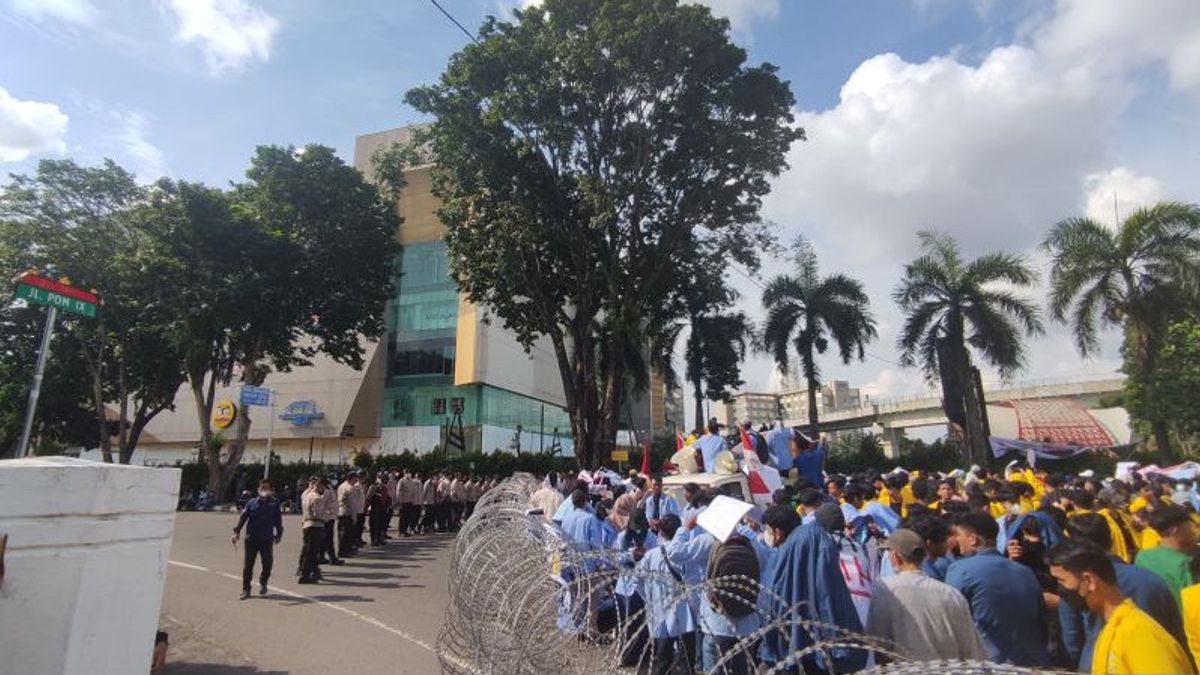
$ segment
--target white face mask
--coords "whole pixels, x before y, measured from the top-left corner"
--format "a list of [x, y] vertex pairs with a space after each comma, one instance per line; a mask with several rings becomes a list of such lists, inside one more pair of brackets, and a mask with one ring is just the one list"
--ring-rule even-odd
[[1009, 504], [1007, 507], [1007, 513], [1011, 515], [1020, 515], [1021, 512], [1021, 508], [1019, 504]]
[[775, 547], [777, 543], [774, 530], [770, 528], [764, 528], [763, 537], [764, 543], [769, 547]]
[[272, 493], [268, 490], [259, 490], [259, 497], [263, 498], [267, 498]]

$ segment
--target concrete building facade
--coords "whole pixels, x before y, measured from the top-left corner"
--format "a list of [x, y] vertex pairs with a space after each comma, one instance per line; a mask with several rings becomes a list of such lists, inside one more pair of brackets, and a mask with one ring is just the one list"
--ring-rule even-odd
[[[779, 392], [743, 392], [735, 395], [731, 401], [725, 404], [725, 422], [729, 424], [750, 419], [755, 425], [770, 424], [781, 419], [787, 426], [806, 426], [808, 419], [808, 393], [806, 388], [790, 388]], [[822, 385], [817, 400], [818, 415], [823, 415], [828, 412], [857, 408], [861, 405], [861, 395], [859, 389], [850, 386], [847, 381], [835, 380]]]

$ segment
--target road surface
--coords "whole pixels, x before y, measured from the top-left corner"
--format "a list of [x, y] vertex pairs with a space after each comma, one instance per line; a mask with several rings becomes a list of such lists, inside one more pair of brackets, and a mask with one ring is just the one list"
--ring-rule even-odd
[[257, 574], [251, 599], [240, 601], [242, 552], [233, 548], [230, 540], [236, 513], [178, 513], [160, 624], [170, 635], [171, 645], [166, 673], [174, 675], [323, 675], [336, 671], [361, 675], [427, 675], [441, 671], [434, 651], [447, 600], [447, 571], [452, 551], [452, 534], [390, 540], [384, 548], [367, 547], [341, 567], [323, 566], [326, 582], [316, 585], [298, 585], [294, 576], [301, 536], [299, 516], [284, 516], [285, 540], [275, 548], [275, 567], [266, 597], [257, 596]]

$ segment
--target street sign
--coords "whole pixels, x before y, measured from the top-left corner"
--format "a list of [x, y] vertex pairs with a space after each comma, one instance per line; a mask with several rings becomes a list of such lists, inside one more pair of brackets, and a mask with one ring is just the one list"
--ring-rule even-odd
[[618, 450], [614, 449], [611, 454], [611, 461], [618, 462], [629, 462], [629, 449], [622, 449]]
[[267, 406], [271, 405], [271, 392], [269, 388], [243, 385], [240, 392], [240, 403], [244, 406]]
[[89, 318], [96, 317], [99, 300], [95, 293], [80, 290], [70, 286], [66, 279], [55, 281], [27, 271], [14, 279], [15, 290], [17, 297], [33, 303], [47, 306], [47, 310], [28, 403], [25, 413], [19, 449], [20, 456], [28, 456], [33, 424], [56, 318], [59, 309]]
[[90, 318], [96, 318], [99, 299], [95, 294], [27, 272], [15, 278], [16, 296], [21, 299]]

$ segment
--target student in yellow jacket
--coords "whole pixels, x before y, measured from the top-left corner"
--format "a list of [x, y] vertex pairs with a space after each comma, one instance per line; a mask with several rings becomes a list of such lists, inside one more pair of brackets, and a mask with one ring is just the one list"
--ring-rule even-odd
[[1060, 600], [1077, 609], [1089, 611], [1104, 620], [1104, 625], [1096, 639], [1093, 652], [1091, 673], [1098, 675], [1118, 675], [1187, 674], [1194, 673], [1191, 661], [1182, 647], [1165, 629], [1122, 594], [1117, 585], [1115, 568], [1107, 554], [1093, 547], [1066, 539], [1051, 550], [1048, 559], [1051, 573], [1058, 582]]
[[1130, 551], [1120, 528], [1110, 513], [1103, 509], [1097, 510], [1096, 498], [1091, 492], [1081, 489], [1077, 489], [1066, 492], [1066, 498], [1074, 508], [1069, 515], [1072, 517], [1089, 513], [1096, 513], [1104, 517], [1109, 526], [1110, 533], [1112, 537], [1112, 547], [1109, 552], [1128, 564], [1132, 562], [1135, 551]]
[[[1180, 596], [1182, 613], [1184, 624], [1184, 629], [1189, 649], [1194, 663], [1200, 663], [1200, 584], [1193, 584], [1183, 589]], [[1194, 579], [1200, 579], [1200, 556], [1194, 556], [1189, 566]]]

